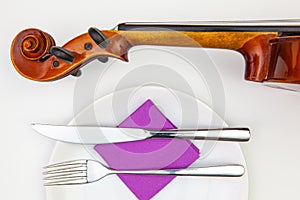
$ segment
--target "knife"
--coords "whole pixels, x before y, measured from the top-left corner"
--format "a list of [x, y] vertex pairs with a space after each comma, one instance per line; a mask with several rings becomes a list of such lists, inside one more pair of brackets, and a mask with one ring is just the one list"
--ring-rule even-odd
[[243, 142], [249, 141], [250, 137], [250, 130], [247, 128], [232, 128], [210, 129], [193, 129], [183, 130], [179, 129], [165, 130], [149, 130], [138, 128], [121, 128], [111, 127], [89, 126], [69, 126], [61, 125], [39, 124], [32, 124], [32, 128], [39, 133], [49, 138], [60, 141], [65, 142], [79, 144], [103, 144], [135, 141], [142, 140], [150, 138], [175, 138], [191, 140], [216, 140], [220, 141]]

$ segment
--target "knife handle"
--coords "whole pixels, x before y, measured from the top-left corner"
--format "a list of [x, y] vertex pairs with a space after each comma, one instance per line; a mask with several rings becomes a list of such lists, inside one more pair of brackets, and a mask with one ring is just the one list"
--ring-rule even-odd
[[250, 137], [250, 130], [247, 128], [225, 128], [221, 129], [209, 129], [187, 130], [176, 130], [154, 131], [150, 131], [150, 134], [154, 136], [151, 137], [158, 138], [176, 138], [192, 140], [215, 140], [222, 141], [241, 142], [245, 142], [249, 141]]

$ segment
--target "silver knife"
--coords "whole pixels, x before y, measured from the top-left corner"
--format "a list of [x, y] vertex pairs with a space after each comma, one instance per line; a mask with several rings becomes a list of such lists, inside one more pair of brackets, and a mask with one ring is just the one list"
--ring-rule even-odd
[[137, 128], [121, 128], [111, 127], [89, 126], [69, 126], [61, 125], [39, 124], [32, 124], [32, 128], [39, 133], [49, 138], [60, 141], [64, 142], [80, 144], [104, 144], [111, 143], [128, 142], [142, 140], [149, 138], [176, 138], [192, 140], [217, 140], [221, 141], [244, 142], [248, 141], [250, 138], [250, 130], [247, 128], [231, 128], [213, 129], [181, 130], [177, 129], [160, 131], [154, 130], [148, 130]]

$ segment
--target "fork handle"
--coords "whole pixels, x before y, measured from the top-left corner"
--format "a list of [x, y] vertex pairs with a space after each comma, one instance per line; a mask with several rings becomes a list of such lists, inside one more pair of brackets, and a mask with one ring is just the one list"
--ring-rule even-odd
[[244, 166], [240, 165], [224, 165], [222, 166], [202, 167], [193, 168], [179, 169], [154, 170], [115, 170], [111, 171], [111, 173], [118, 174], [134, 174], [153, 175], [165, 175], [186, 176], [207, 176], [228, 177], [238, 177], [242, 176], [245, 172]]

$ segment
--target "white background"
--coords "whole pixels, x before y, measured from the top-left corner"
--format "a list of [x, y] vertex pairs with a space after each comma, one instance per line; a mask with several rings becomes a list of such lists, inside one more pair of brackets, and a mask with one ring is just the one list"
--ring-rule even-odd
[[[73, 115], [73, 96], [76, 79], [69, 77], [55, 82], [41, 83], [26, 80], [17, 73], [10, 62], [9, 48], [12, 40], [17, 33], [25, 28], [36, 27], [49, 33], [55, 38], [57, 45], [62, 45], [70, 39], [86, 31], [91, 26], [96, 26], [102, 29], [110, 29], [118, 23], [128, 21], [170, 21], [215, 20], [262, 19], [300, 18], [299, 9], [300, 1], [251, 0], [253, 1], [229, 0], [225, 1], [209, 0], [203, 1], [179, 0], [123, 1], [68, 1], [55, 0], [49, 1], [40, 1], [36, 0], [16, 1], [1, 1], [0, 10], [1, 19], [0, 44], [0, 126], [1, 137], [0, 199], [23, 199], [38, 200], [45, 199], [45, 194], [41, 178], [41, 167], [47, 164], [52, 150], [55, 143], [37, 134], [28, 125], [33, 122], [45, 122], [61, 124], [69, 122]], [[226, 95], [226, 121], [230, 126], [245, 125], [250, 127], [253, 133], [251, 142], [242, 146], [249, 169], [250, 195], [251, 200], [278, 199], [299, 199], [299, 193], [300, 163], [299, 158], [300, 148], [299, 144], [300, 94], [296, 93], [269, 88], [243, 80], [244, 68], [244, 60], [239, 54], [225, 51], [208, 51], [220, 71]]]

